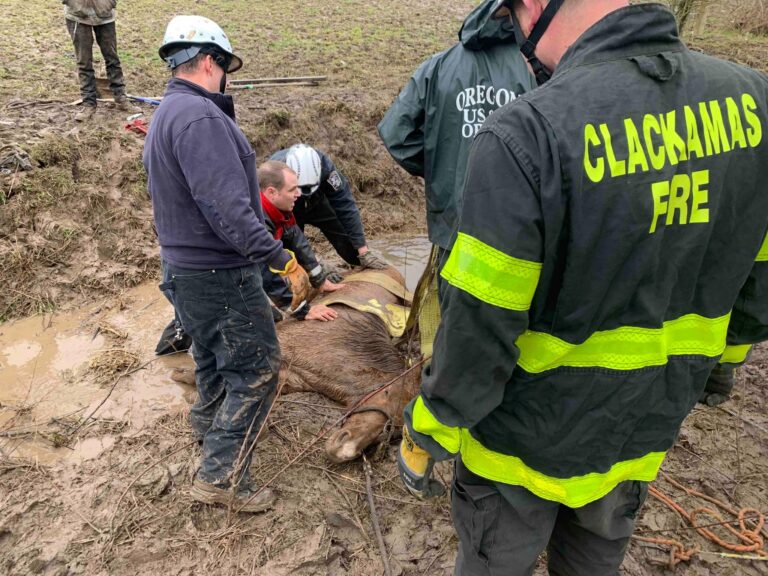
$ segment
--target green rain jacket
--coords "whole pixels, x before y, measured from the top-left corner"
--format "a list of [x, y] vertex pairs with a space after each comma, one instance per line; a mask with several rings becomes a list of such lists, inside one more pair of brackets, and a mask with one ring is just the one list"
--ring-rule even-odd
[[679, 39], [673, 15], [660, 4], [640, 4], [616, 10], [586, 31], [566, 52], [550, 81], [494, 114], [479, 133], [471, 150], [458, 240], [441, 274], [449, 285], [431, 366], [425, 371], [421, 395], [407, 408], [406, 421], [417, 441], [438, 457], [459, 453], [469, 470], [490, 480], [522, 486], [540, 497], [576, 508], [601, 498], [623, 480], [652, 481], [716, 363], [742, 361], [750, 345], [768, 339], [768, 78], [758, 72], [689, 50]]
[[454, 242], [461, 206], [461, 194], [470, 146], [475, 135], [491, 112], [513, 100], [520, 94], [536, 85], [515, 43], [512, 27], [506, 22], [490, 18], [493, 0], [486, 0], [465, 19], [459, 34], [460, 42], [422, 63], [399, 95], [378, 126], [380, 136], [394, 159], [408, 172], [425, 179], [429, 241], [449, 250]]

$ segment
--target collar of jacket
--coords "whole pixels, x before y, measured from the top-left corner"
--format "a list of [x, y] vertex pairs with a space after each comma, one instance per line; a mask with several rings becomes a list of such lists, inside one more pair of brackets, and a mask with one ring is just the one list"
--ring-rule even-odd
[[680, 51], [687, 49], [679, 37], [676, 22], [672, 13], [664, 5], [647, 3], [625, 7], [610, 13], [588, 29], [571, 45], [563, 56], [554, 73], [553, 79], [571, 68], [639, 55], [654, 55], [661, 52]]
[[208, 99], [214, 103], [224, 113], [234, 121], [235, 119], [235, 113], [234, 104], [232, 96], [220, 93], [212, 93], [195, 83], [179, 78], [171, 78], [167, 85], [166, 94], [179, 93], [190, 93], [198, 95]]
[[274, 238], [280, 241], [286, 229], [296, 224], [295, 218], [292, 212], [283, 212], [273, 205], [262, 192], [260, 193], [262, 206], [267, 216], [275, 226]]

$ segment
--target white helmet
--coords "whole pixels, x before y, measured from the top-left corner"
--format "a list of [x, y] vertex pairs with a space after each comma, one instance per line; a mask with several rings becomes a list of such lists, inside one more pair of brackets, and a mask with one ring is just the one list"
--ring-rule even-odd
[[299, 187], [303, 196], [308, 196], [315, 192], [319, 187], [321, 175], [321, 160], [317, 151], [313, 148], [305, 144], [294, 144], [288, 151], [286, 158], [286, 163], [297, 175]]
[[160, 57], [165, 60], [169, 68], [173, 69], [193, 58], [206, 46], [215, 47], [229, 58], [229, 63], [226, 72], [231, 73], [236, 71], [242, 67], [242, 60], [233, 53], [231, 44], [223, 30], [213, 21], [205, 17], [190, 15], [182, 15], [173, 17], [166, 29], [162, 45], [159, 50]]

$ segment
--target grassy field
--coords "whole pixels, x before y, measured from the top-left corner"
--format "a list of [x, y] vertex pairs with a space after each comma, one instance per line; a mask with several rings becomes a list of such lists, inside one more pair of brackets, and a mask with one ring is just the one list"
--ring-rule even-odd
[[[298, 1], [294, 0], [248, 2], [240, 0], [166, 1], [137, 0], [120, 2], [117, 23], [119, 50], [130, 91], [147, 94], [161, 92], [168, 73], [156, 54], [167, 23], [173, 15], [194, 13], [212, 18], [226, 30], [237, 52], [245, 62], [241, 77], [328, 75], [333, 87], [362, 88], [372, 93], [400, 86], [417, 64], [427, 56], [450, 45], [464, 16], [474, 4], [470, 1], [442, 2], [431, 0], [414, 4], [381, 0]], [[0, 98], [77, 97], [72, 50], [65, 28], [61, 4], [51, 1], [6, 0], [3, 4], [3, 23], [15, 34], [5, 34], [0, 41]]]

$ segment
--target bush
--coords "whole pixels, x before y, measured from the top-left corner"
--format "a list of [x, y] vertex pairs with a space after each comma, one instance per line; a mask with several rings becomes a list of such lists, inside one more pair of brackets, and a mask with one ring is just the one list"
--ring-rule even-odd
[[739, 30], [755, 34], [768, 35], [768, 3], [764, 0], [736, 0], [732, 13], [733, 25]]

